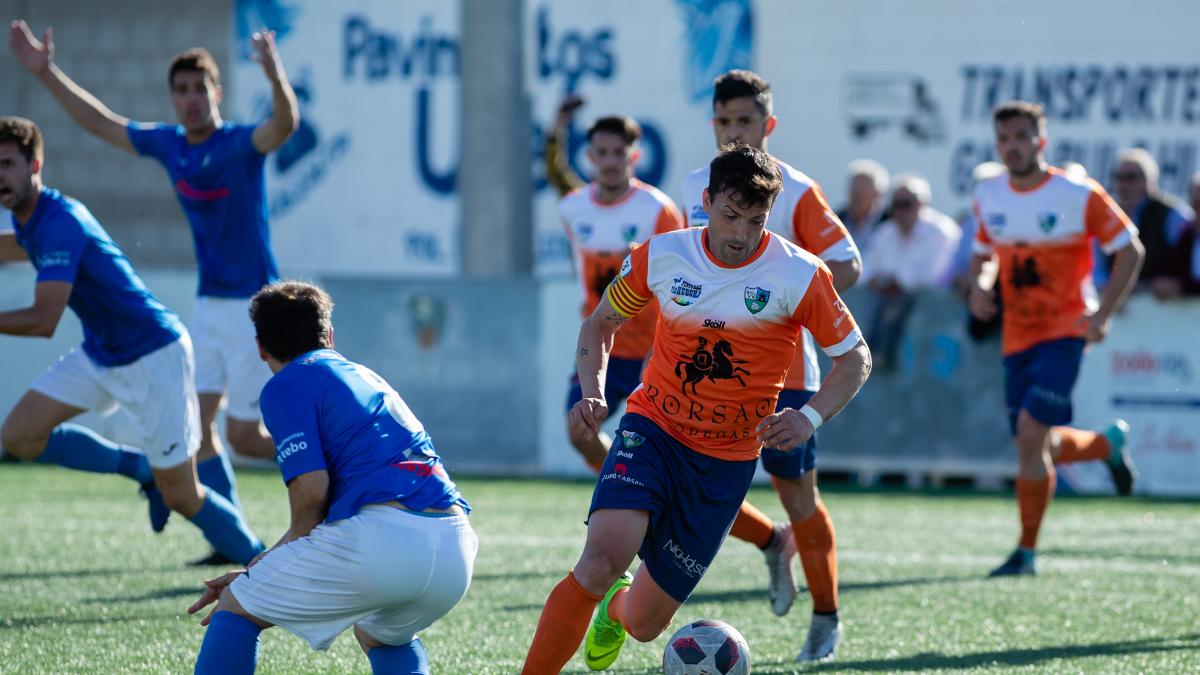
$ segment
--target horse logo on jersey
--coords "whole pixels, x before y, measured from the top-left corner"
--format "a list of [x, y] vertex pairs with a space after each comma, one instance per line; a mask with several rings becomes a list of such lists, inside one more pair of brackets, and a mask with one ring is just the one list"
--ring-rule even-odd
[[1055, 227], [1058, 221], [1058, 214], [1050, 212], [1039, 214], [1039, 225], [1044, 233], [1049, 234]]
[[693, 395], [697, 395], [696, 384], [706, 378], [711, 382], [721, 379], [736, 379], [744, 388], [746, 384], [741, 375], [750, 375], [751, 373], [738, 365], [749, 361], [732, 359], [733, 349], [729, 342], [723, 339], [716, 342], [711, 351], [707, 350], [708, 338], [698, 336], [698, 348], [693, 355], [680, 355], [682, 360], [678, 361], [675, 368], [675, 375], [683, 379], [681, 390], [685, 397], [688, 383], [692, 385]]
[[756, 287], [746, 287], [744, 293], [744, 299], [746, 307], [752, 314], [756, 314], [760, 312], [766, 307], [772, 292]]
[[1038, 268], [1035, 258], [1029, 257], [1023, 260], [1018, 256], [1014, 254], [1012, 267], [1011, 284], [1016, 290], [1038, 286], [1042, 284], [1042, 276]]
[[607, 288], [614, 279], [617, 278], [618, 270], [615, 266], [603, 265], [595, 269], [591, 281], [592, 291], [598, 296], [603, 296]]

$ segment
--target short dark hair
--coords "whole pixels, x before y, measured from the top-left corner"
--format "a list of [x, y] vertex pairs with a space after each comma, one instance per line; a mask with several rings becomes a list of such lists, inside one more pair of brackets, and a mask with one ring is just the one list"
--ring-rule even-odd
[[1039, 135], [1045, 135], [1047, 120], [1043, 106], [1036, 103], [1019, 100], [1013, 100], [998, 104], [992, 111], [993, 123], [997, 123], [1016, 118], [1024, 118], [1030, 121], [1034, 126]]
[[749, 70], [731, 70], [717, 77], [714, 82], [713, 97], [713, 104], [714, 110], [717, 103], [725, 103], [736, 98], [749, 97], [753, 98], [757, 107], [764, 117], [771, 117], [773, 109], [773, 97], [770, 85], [759, 75]]
[[710, 165], [710, 175], [708, 188], [710, 199], [723, 192], [727, 192], [738, 205], [744, 208], [764, 204], [770, 207], [783, 188], [782, 174], [771, 157], [766, 152], [744, 144], [725, 145]]
[[174, 86], [174, 76], [180, 72], [201, 72], [207, 74], [214, 84], [220, 85], [220, 73], [216, 62], [210, 52], [203, 48], [197, 47], [183, 51], [174, 57], [169, 67], [168, 82], [169, 86]]
[[330, 347], [332, 343], [332, 321], [333, 301], [325, 291], [315, 285], [299, 281], [285, 280], [265, 286], [251, 298], [249, 312], [260, 344], [266, 353], [280, 362], [287, 362], [307, 352]]
[[28, 119], [15, 116], [2, 116], [0, 120], [0, 144], [9, 143], [16, 145], [23, 156], [30, 162], [43, 159], [44, 151], [43, 139], [40, 131], [36, 124]]
[[615, 115], [597, 118], [587, 129], [587, 139], [590, 143], [597, 132], [613, 133], [622, 137], [626, 144], [631, 145], [637, 142], [641, 137], [642, 133], [640, 125], [631, 117]]

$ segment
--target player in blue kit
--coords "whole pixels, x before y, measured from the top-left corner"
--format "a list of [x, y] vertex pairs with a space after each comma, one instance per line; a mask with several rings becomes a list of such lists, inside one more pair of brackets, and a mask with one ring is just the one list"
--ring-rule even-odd
[[[263, 550], [263, 544], [249, 531], [238, 508], [215, 491], [203, 488], [197, 481], [195, 457], [200, 441], [198, 403], [193, 383], [192, 342], [179, 320], [150, 293], [115, 243], [83, 205], [42, 184], [43, 141], [34, 122], [18, 117], [0, 117], [0, 205], [12, 210], [13, 231], [0, 234], [0, 262], [31, 261], [38, 272], [33, 306], [0, 313], [0, 334], [51, 337], [68, 305], [83, 323], [84, 341], [80, 348], [70, 350], [38, 378], [5, 419], [0, 435], [3, 450], [19, 458], [86, 471], [122, 474], [140, 483], [151, 501], [151, 525], [160, 530], [171, 508], [197, 525], [215, 549], [231, 559], [248, 561]], [[104, 410], [115, 404], [127, 408], [143, 438], [142, 451], [120, 446], [68, 420], [87, 410]]]
[[[248, 456], [271, 457], [275, 449], [259, 420], [258, 395], [270, 374], [254, 352], [250, 322], [246, 318], [246, 302], [257, 290], [279, 278], [270, 246], [265, 181], [265, 154], [281, 146], [299, 125], [298, 105], [270, 31], [254, 34], [252, 48], [272, 86], [273, 116], [255, 126], [222, 121], [219, 108], [222, 94], [219, 71], [211, 55], [203, 49], [190, 49], [174, 57], [168, 73], [171, 100], [180, 124], [148, 124], [134, 122], [115, 113], [73, 81], [55, 64], [52, 34], [48, 28], [39, 42], [23, 21], [15, 21], [10, 30], [10, 47], [26, 69], [37, 77], [77, 123], [97, 137], [125, 151], [154, 158], [164, 166], [191, 227], [199, 271], [198, 297], [188, 329], [195, 340], [196, 380], [203, 434], [197, 463], [201, 481], [238, 504], [232, 471], [215, 430], [215, 418], [227, 391], [226, 428], [232, 449]], [[225, 563], [219, 557], [197, 562]]]
[[269, 285], [252, 298], [250, 311], [261, 356], [274, 374], [262, 391], [261, 405], [265, 422], [277, 446], [276, 459], [289, 492], [292, 525], [274, 546], [243, 569], [206, 582], [205, 594], [187, 611], [193, 614], [219, 598], [218, 605], [202, 623], [209, 625], [196, 664], [195, 673], [250, 673], [255, 667], [260, 630], [276, 624], [305, 639], [315, 649], [327, 649], [338, 635], [351, 626], [375, 673], [429, 673], [428, 659], [417, 634], [450, 611], [465, 594], [470, 583], [478, 542], [466, 515], [471, 509], [445, 470], [429, 436], [403, 400], [379, 375], [333, 351], [332, 301], [324, 291], [310, 284], [290, 281]]

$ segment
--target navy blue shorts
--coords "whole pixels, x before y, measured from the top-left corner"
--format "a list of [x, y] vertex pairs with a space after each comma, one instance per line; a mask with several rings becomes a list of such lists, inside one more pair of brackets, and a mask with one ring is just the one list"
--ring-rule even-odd
[[1006, 401], [1011, 431], [1015, 436], [1018, 414], [1024, 408], [1035, 420], [1050, 426], [1068, 424], [1072, 419], [1071, 393], [1079, 372], [1086, 343], [1082, 338], [1065, 338], [1040, 343], [1030, 348], [1004, 358]]
[[[641, 375], [643, 363], [642, 359], [609, 358], [605, 383], [604, 395], [610, 412], [628, 397], [641, 384]], [[582, 398], [582, 392], [577, 373], [573, 373], [570, 379], [570, 388], [568, 394], [566, 408], [568, 413]]]
[[[802, 446], [787, 452], [764, 447], [761, 454], [763, 468], [771, 475], [782, 478], [796, 479], [816, 467], [817, 434], [815, 434]], [[776, 412], [785, 408], [800, 409], [810, 400], [814, 393], [806, 390], [785, 389], [780, 394]]]
[[701, 454], [680, 443], [647, 418], [634, 414], [626, 414], [621, 419], [615, 439], [602, 468], [593, 496], [589, 514], [601, 509], [624, 509], [648, 511], [650, 515], [646, 536], [638, 553], [650, 575], [665, 592], [681, 603], [686, 601], [717, 554], [749, 489], [756, 467], [756, 461], [727, 461]]

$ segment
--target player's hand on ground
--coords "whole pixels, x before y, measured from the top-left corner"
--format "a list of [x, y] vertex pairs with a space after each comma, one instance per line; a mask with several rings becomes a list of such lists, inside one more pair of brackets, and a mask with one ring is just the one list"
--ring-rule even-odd
[[993, 289], [986, 290], [973, 283], [969, 292], [968, 303], [969, 309], [973, 316], [982, 321], [987, 321], [992, 319], [996, 314], [998, 310], [996, 299], [996, 291]]
[[41, 75], [47, 71], [53, 59], [53, 37], [51, 28], [46, 29], [40, 42], [34, 35], [25, 20], [16, 20], [11, 23], [9, 43], [10, 49], [24, 68], [34, 75]]
[[759, 439], [765, 447], [772, 448], [782, 451], [791, 451], [807, 442], [815, 431], [811, 423], [805, 415], [792, 408], [785, 408], [780, 411], [762, 419], [755, 429]]
[[1102, 342], [1105, 338], [1111, 327], [1111, 319], [1102, 317], [1098, 314], [1090, 314], [1082, 317], [1078, 320], [1077, 326], [1085, 329], [1084, 337], [1087, 343], [1092, 344]]
[[604, 399], [594, 398], [584, 398], [573, 406], [569, 415], [569, 423], [573, 432], [587, 438], [592, 438], [598, 435], [601, 424], [608, 414], [608, 408]]
[[282, 60], [279, 54], [275, 41], [275, 31], [261, 30], [254, 33], [251, 39], [251, 43], [254, 60], [261, 64], [266, 75], [272, 82], [281, 80], [283, 76]]
[[[225, 588], [244, 572], [244, 570], [236, 570], [204, 582], [205, 588], [200, 598], [186, 610], [188, 614], [195, 614], [207, 606], [216, 602]], [[216, 610], [215, 605], [201, 621], [201, 626], [207, 626]]]

